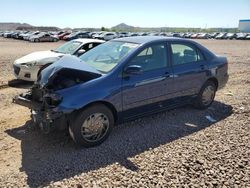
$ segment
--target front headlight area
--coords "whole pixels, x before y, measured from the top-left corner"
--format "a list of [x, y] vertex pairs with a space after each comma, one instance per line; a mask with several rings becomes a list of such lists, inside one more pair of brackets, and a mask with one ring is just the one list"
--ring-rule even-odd
[[37, 62], [35, 61], [32, 62], [22, 63], [21, 66], [26, 68], [30, 68], [33, 67], [37, 65]]
[[62, 96], [56, 93], [47, 93], [49, 94], [45, 94], [44, 97], [44, 101], [47, 106], [51, 107], [55, 107], [57, 106], [62, 102], [63, 98]]

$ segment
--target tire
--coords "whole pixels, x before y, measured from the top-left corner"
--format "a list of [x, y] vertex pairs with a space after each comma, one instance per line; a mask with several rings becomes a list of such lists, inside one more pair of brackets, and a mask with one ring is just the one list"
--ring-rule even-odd
[[40, 42], [40, 40], [39, 39], [35, 39], [34, 42]]
[[194, 107], [198, 109], [205, 109], [207, 108], [213, 103], [217, 88], [215, 83], [212, 81], [207, 81], [202, 87], [198, 95], [195, 99], [193, 103]]
[[86, 108], [87, 109], [82, 110], [76, 114], [75, 119], [76, 120], [72, 122], [69, 127], [69, 134], [76, 144], [86, 147], [91, 147], [99, 145], [108, 138], [108, 137], [114, 126], [114, 118], [113, 114], [110, 109], [105, 106], [106, 105], [99, 104], [98, 105], [94, 105]]

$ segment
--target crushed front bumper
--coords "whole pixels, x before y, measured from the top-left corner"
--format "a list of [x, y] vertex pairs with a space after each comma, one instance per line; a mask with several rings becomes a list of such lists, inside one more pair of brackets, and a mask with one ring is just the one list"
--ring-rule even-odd
[[18, 95], [13, 98], [13, 103], [18, 104], [22, 106], [26, 107], [30, 109], [40, 109], [42, 105], [41, 104], [37, 102], [31, 101], [31, 94], [27, 93], [19, 95]]
[[63, 112], [58, 110], [58, 108], [47, 108], [41, 103], [36, 102], [32, 100], [31, 99], [31, 94], [29, 93], [25, 93], [27, 94], [22, 94], [14, 97], [13, 99], [13, 103], [26, 107], [30, 109], [31, 109], [31, 117], [33, 122], [40, 127], [43, 132], [47, 133], [54, 129], [63, 130], [67, 128], [67, 121], [68, 123], [66, 116]]

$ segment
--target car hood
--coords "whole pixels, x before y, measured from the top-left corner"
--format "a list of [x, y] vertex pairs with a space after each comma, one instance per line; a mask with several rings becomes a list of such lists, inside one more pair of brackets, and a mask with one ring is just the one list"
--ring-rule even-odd
[[46, 59], [49, 60], [51, 59], [51, 63], [52, 62], [58, 59], [65, 54], [60, 53], [58, 53], [51, 51], [41, 51], [39, 52], [35, 52], [27, 55], [20, 58], [15, 61], [15, 64], [20, 64], [32, 62], [38, 62]]
[[49, 83], [51, 79], [53, 79], [56, 75], [58, 73], [63, 70], [67, 69], [72, 71], [76, 70], [77, 71], [81, 71], [84, 73], [88, 73], [93, 75], [97, 75], [95, 76], [98, 77], [102, 75], [102, 73], [85, 63], [82, 60], [75, 56], [71, 55], [65, 55], [60, 59], [46, 68], [42, 71], [39, 79], [38, 80], [38, 84], [42, 87]]

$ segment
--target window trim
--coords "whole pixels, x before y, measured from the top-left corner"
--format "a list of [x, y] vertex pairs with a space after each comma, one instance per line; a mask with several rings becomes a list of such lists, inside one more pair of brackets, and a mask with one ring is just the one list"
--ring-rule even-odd
[[[187, 42], [172, 41], [170, 42], [169, 43], [170, 58], [171, 66], [174, 67], [188, 65], [194, 63], [198, 63], [204, 61], [206, 61], [206, 57], [205, 56], [200, 49], [201, 48], [199, 48], [194, 44]], [[200, 54], [202, 56], [202, 60], [195, 61], [182, 64], [175, 65], [173, 61], [173, 55], [172, 44], [176, 44], [188, 46], [189, 47], [196, 51], [197, 56], [198, 55]]]

